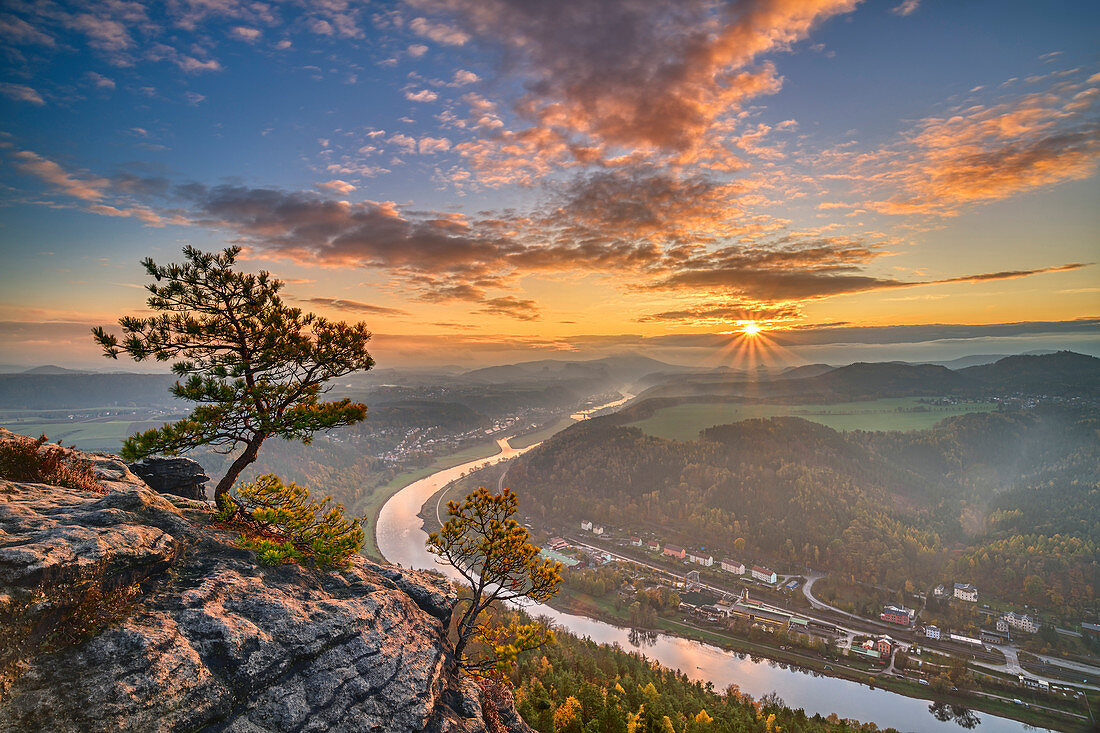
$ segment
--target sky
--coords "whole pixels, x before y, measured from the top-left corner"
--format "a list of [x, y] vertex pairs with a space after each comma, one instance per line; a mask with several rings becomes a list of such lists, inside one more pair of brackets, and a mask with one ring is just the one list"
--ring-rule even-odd
[[539, 358], [587, 358], [630, 351], [688, 364], [736, 363], [747, 322], [763, 327], [751, 350], [776, 363], [894, 359], [918, 360], [1060, 348], [1100, 353], [1100, 56], [1100, 4], [1093, 1], [777, 0], [409, 0], [402, 2], [219, 0], [36, 2], [8, 0], [0, 18], [0, 364], [104, 365], [88, 331], [146, 311], [142, 259], [177, 262], [186, 244], [211, 251], [237, 244], [242, 269], [270, 271], [285, 282], [284, 299], [330, 318], [368, 322], [378, 366], [476, 365]]

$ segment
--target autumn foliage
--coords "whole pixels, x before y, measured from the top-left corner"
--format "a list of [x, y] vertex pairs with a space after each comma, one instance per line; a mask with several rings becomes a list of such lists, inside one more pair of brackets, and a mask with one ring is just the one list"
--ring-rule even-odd
[[319, 503], [310, 499], [308, 489], [293, 482], [286, 484], [277, 475], [265, 474], [253, 481], [238, 486], [232, 495], [225, 495], [219, 501], [219, 519], [236, 521], [243, 528], [241, 539], [244, 546], [257, 551], [263, 564], [274, 565], [305, 561], [323, 567], [343, 567], [354, 553], [358, 552], [364, 537], [359, 518], [344, 518], [342, 505], [330, 505], [331, 497], [327, 497]]
[[[506, 487], [501, 494], [493, 494], [481, 486], [460, 502], [448, 502], [448, 519], [439, 531], [428, 536], [428, 550], [456, 569], [469, 584], [469, 592], [459, 596], [465, 608], [456, 625], [456, 639], [453, 650], [455, 663], [462, 669], [475, 674], [494, 673], [513, 663], [520, 652], [544, 645], [553, 638], [543, 624], [515, 624], [504, 626], [493, 622], [494, 604], [525, 599], [541, 603], [555, 596], [561, 582], [561, 564], [553, 561], [539, 558], [539, 548], [530, 543], [528, 532], [513, 519], [517, 506], [517, 496]], [[483, 653], [476, 659], [466, 653], [472, 641], [476, 642]]]

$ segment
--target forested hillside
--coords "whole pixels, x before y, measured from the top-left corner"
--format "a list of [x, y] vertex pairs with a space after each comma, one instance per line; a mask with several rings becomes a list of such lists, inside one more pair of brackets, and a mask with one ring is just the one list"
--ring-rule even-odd
[[667, 539], [722, 555], [744, 542], [743, 558], [828, 569], [868, 582], [902, 587], [907, 579], [923, 585], [952, 577], [1068, 614], [1094, 606], [1100, 574], [1097, 551], [1100, 510], [1100, 446], [1095, 417], [1080, 409], [1048, 407], [1025, 412], [961, 414], [923, 432], [841, 432], [794, 417], [750, 420], [707, 429], [697, 442], [666, 441], [617, 424], [616, 418], [592, 420], [563, 432], [520, 461], [507, 475], [512, 485], [525, 499], [525, 509], [543, 521], [571, 523], [584, 517], [634, 531], [653, 530]]

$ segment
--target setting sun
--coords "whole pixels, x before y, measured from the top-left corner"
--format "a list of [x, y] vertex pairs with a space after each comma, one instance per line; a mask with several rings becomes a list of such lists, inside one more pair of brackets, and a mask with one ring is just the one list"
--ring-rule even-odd
[[748, 322], [743, 325], [743, 332], [749, 336], [757, 336], [762, 330], [762, 325], [756, 322]]

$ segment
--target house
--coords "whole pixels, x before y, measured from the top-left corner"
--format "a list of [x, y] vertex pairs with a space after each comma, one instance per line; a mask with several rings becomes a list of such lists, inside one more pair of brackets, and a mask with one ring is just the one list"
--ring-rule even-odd
[[730, 559], [723, 559], [720, 564], [722, 570], [739, 575], [743, 575], [746, 569], [744, 564]]
[[754, 565], [751, 571], [751, 574], [754, 579], [770, 584], [775, 584], [777, 581], [777, 577], [775, 573], [765, 567], [757, 565]]
[[997, 644], [1002, 644], [1008, 641], [1008, 634], [1000, 631], [994, 631], [982, 628], [980, 631], [979, 637], [982, 642]]
[[893, 643], [891, 638], [887, 636], [883, 636], [875, 643], [875, 648], [881, 655], [883, 663], [890, 658], [893, 647]]
[[646, 544], [648, 550], [652, 552], [661, 552], [661, 546], [659, 542], [655, 540], [649, 540]]
[[731, 617], [742, 619], [752, 625], [759, 625], [773, 629], [787, 629], [794, 628], [805, 633], [809, 625], [809, 619], [797, 615], [785, 610], [751, 599], [746, 588], [727, 611]]
[[941, 640], [941, 631], [937, 626], [933, 625], [925, 625], [924, 631], [926, 638], [936, 640]]
[[941, 599], [946, 597], [947, 593], [944, 584], [939, 584], [934, 588], [933, 592], [934, 598]]
[[1003, 632], [1008, 632], [1011, 630], [1021, 631], [1034, 634], [1039, 630], [1039, 625], [1028, 614], [1017, 614], [1013, 612], [1006, 613], [997, 621], [996, 626], [997, 630]]
[[881, 663], [881, 654], [875, 649], [870, 649], [859, 646], [852, 646], [849, 652], [861, 656]]
[[639, 537], [631, 536], [631, 542], [632, 546], [638, 547], [642, 547], [642, 539]]
[[900, 606], [886, 605], [880, 615], [881, 620], [908, 627], [916, 611]]
[[593, 523], [589, 520], [585, 520], [580, 523], [580, 527], [582, 531], [592, 531], [593, 527]]
[[598, 536], [603, 535], [605, 531], [604, 527], [599, 525], [595, 525], [592, 529], [593, 533]]
[[981, 647], [983, 646], [981, 641], [972, 637], [968, 637], [960, 634], [949, 633], [948, 636], [951, 641], [976, 647]]
[[540, 556], [545, 559], [560, 563], [567, 567], [573, 567], [579, 564], [579, 561], [575, 558], [564, 555], [552, 549], [541, 548], [540, 551]]
[[714, 561], [713, 557], [709, 555], [692, 552], [687, 555], [690, 562], [708, 567], [712, 566]]
[[978, 602], [978, 589], [973, 584], [967, 583], [965, 584], [955, 583], [953, 589], [953, 596], [958, 599], [970, 602]]
[[550, 539], [548, 544], [549, 548], [556, 551], [560, 551], [567, 548], [569, 546], [567, 541], [560, 537], [554, 537]]
[[686, 555], [686, 551], [678, 546], [669, 544], [664, 547], [663, 554], [680, 559], [684, 559]]

